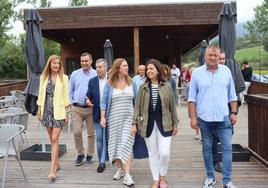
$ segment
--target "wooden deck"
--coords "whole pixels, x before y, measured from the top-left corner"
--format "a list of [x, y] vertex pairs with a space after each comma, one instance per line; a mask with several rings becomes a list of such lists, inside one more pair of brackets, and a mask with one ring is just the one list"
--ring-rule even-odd
[[[47, 176], [49, 169], [49, 162], [28, 161], [22, 161], [28, 180], [25, 184], [17, 163], [15, 159], [9, 157], [6, 183], [6, 187], [45, 188], [49, 187], [56, 188], [106, 188], [123, 188], [122, 181], [113, 181], [112, 176], [115, 171], [114, 167], [108, 165], [104, 173], [100, 174], [96, 173], [96, 169], [98, 164], [96, 156], [94, 162], [91, 166], [86, 166], [74, 167], [75, 154], [73, 137], [72, 133], [67, 133], [67, 126], [62, 133], [60, 142], [67, 145], [67, 152], [64, 156], [60, 158], [61, 165], [61, 169], [57, 174], [57, 178], [55, 182], [49, 182]], [[172, 154], [170, 163], [169, 172], [167, 177], [169, 188], [197, 188], [201, 186], [205, 176], [203, 161], [201, 153], [201, 146], [200, 141], [193, 140], [194, 132], [189, 126], [189, 121], [187, 115], [187, 109], [184, 103], [178, 110], [180, 121], [180, 132], [178, 136], [173, 139], [172, 148]], [[250, 162], [233, 162], [233, 181], [237, 187], [250, 188], [268, 188], [268, 169], [252, 158]], [[131, 175], [132, 173], [137, 188], [144, 188], [149, 187], [151, 180], [151, 176], [148, 163], [148, 159], [143, 160], [134, 160]], [[247, 147], [247, 107], [245, 104], [241, 109], [239, 116], [239, 121], [235, 128], [234, 143], [238, 143]], [[39, 132], [37, 128], [38, 122], [36, 117], [30, 117], [30, 123], [28, 131], [28, 135], [32, 143], [40, 143]], [[221, 175], [216, 172], [217, 183], [215, 187], [221, 188]], [[0, 166], [3, 167], [3, 160], [0, 160]], [[26, 142], [22, 148], [27, 146]]]

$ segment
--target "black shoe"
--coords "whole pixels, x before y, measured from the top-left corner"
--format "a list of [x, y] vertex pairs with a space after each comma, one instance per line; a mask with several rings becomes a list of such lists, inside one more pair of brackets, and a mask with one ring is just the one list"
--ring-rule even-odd
[[98, 174], [99, 173], [102, 173], [105, 169], [106, 166], [105, 163], [100, 163], [97, 169]]
[[87, 165], [91, 165], [92, 163], [92, 157], [94, 156], [91, 156], [87, 155], [85, 163], [86, 167]]
[[222, 164], [220, 162], [216, 162], [218, 163], [214, 164], [214, 170], [220, 173], [222, 173]]
[[82, 165], [83, 159], [84, 159], [84, 155], [78, 155], [76, 161], [75, 162], [75, 166], [79, 166]]

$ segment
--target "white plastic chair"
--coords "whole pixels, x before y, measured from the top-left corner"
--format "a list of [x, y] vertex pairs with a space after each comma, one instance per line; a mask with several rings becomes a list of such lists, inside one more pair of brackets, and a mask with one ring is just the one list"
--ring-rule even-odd
[[18, 149], [18, 143], [16, 139], [16, 137], [24, 131], [24, 126], [22, 125], [1, 124], [0, 124], [0, 158], [4, 158], [3, 178], [2, 179], [2, 188], [4, 188], [5, 179], [6, 175], [7, 165], [8, 157], [11, 156], [15, 156], [18, 162], [20, 167], [25, 181], [27, 181], [27, 179], [21, 163], [20, 160]]

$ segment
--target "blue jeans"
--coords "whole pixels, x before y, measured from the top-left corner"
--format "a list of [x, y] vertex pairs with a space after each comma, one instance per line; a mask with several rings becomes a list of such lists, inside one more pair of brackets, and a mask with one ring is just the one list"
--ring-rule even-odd
[[213, 165], [214, 165], [220, 162], [220, 159], [218, 151], [218, 146], [219, 140], [217, 136], [217, 134], [216, 136], [214, 132], [213, 136], [212, 151], [213, 161]]
[[201, 120], [203, 119], [198, 118], [198, 122], [200, 127], [202, 138], [202, 144], [203, 156], [206, 170], [208, 179], [209, 178], [215, 178], [214, 173], [213, 163], [212, 150], [213, 138], [213, 134], [217, 134], [215, 135], [218, 136], [220, 143], [221, 141], [222, 153], [222, 168], [223, 180], [222, 180], [224, 185], [231, 181], [232, 169], [232, 126], [230, 121], [229, 116], [226, 116], [223, 122], [208, 122]]
[[107, 158], [107, 142], [106, 129], [101, 127], [102, 126], [98, 123], [95, 123], [96, 134], [97, 150], [98, 155], [99, 163], [105, 163], [105, 162]]
[[[218, 137], [214, 131], [213, 140], [212, 149], [213, 163], [214, 165], [220, 162], [220, 158], [218, 150], [218, 143], [220, 142]], [[234, 134], [234, 130], [233, 126], [231, 126], [232, 128], [232, 135]], [[229, 110], [231, 113], [231, 109], [229, 105]], [[230, 113], [229, 115], [231, 115]]]

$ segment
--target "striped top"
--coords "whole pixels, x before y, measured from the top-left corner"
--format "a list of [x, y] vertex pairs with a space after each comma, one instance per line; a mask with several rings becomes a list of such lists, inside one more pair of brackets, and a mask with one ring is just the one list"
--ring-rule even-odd
[[157, 103], [158, 93], [158, 85], [153, 85], [152, 83], [151, 87], [152, 95], [153, 109], [154, 111]]
[[133, 110], [133, 104], [134, 94], [132, 89], [132, 85], [122, 90], [114, 88], [111, 103], [109, 114], [107, 118], [107, 123], [109, 128], [108, 137], [109, 137], [108, 142], [108, 151], [110, 163], [113, 163], [115, 159], [120, 159], [124, 165], [127, 161], [132, 153], [133, 150], [134, 138], [131, 134]]

